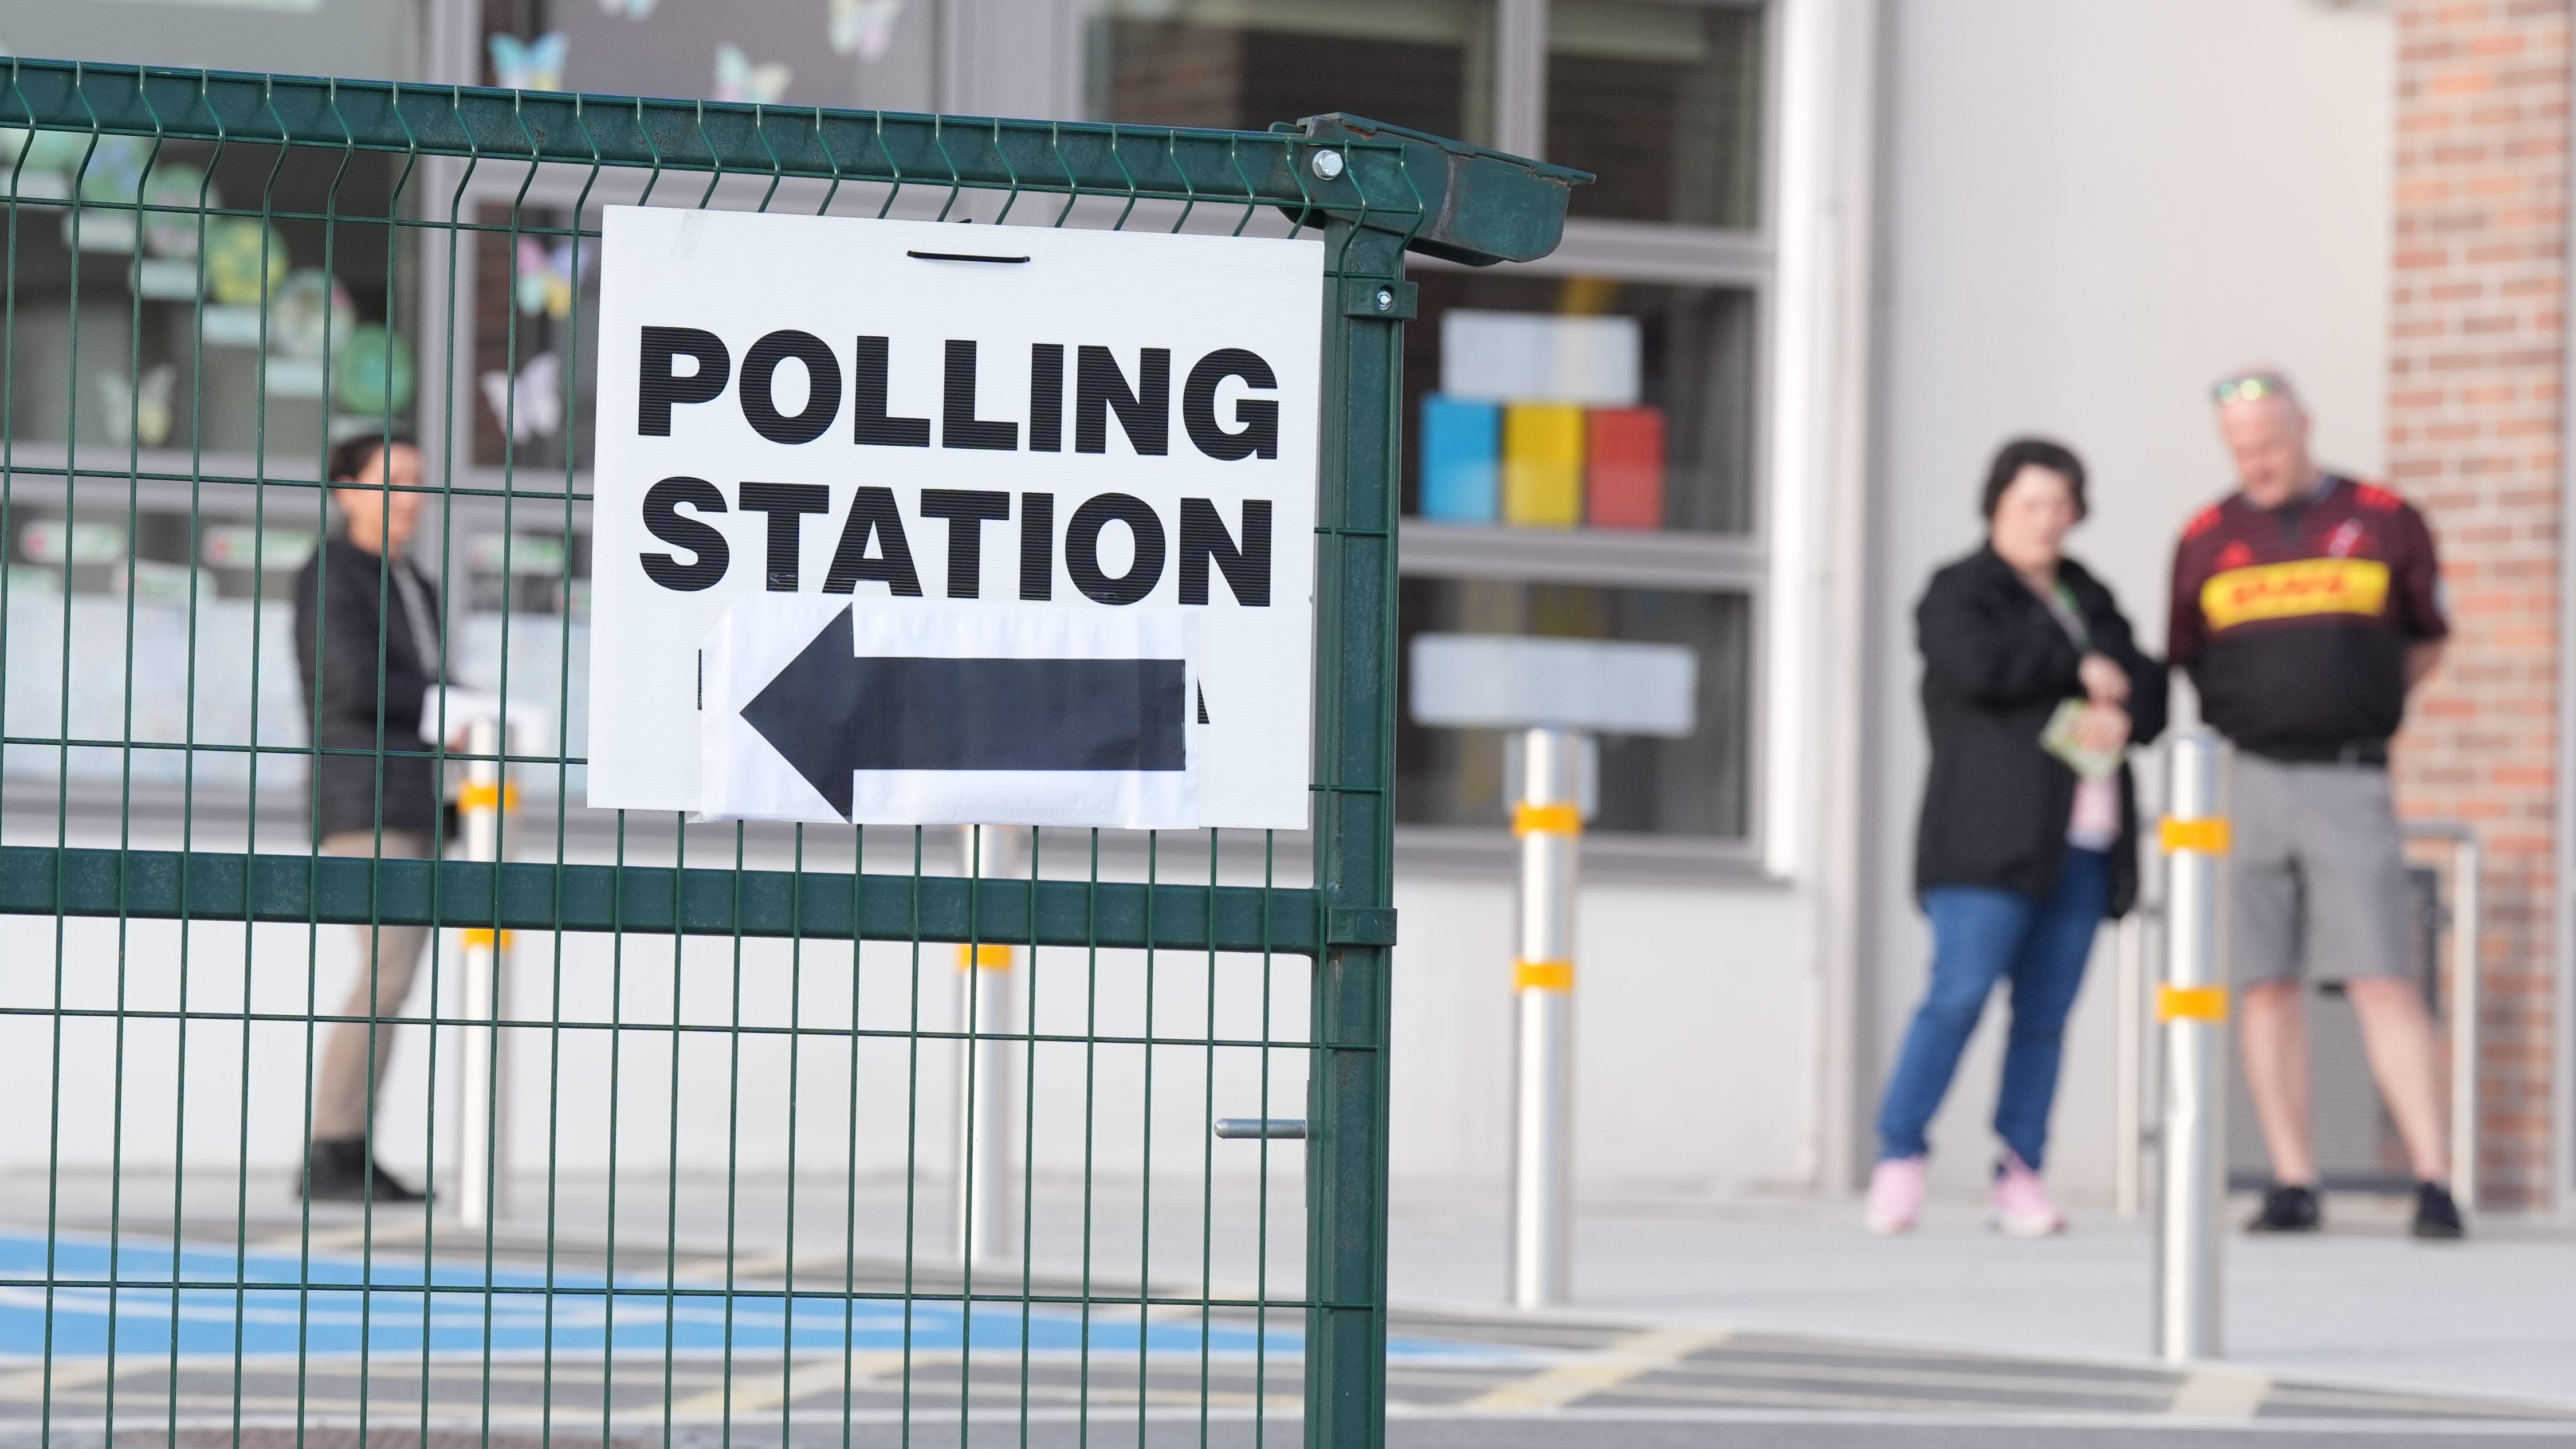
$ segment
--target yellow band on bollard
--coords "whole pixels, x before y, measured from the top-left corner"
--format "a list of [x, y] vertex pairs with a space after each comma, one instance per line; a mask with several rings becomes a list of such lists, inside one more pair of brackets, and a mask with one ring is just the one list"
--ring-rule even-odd
[[2227, 854], [2232, 848], [2231, 822], [2225, 817], [2211, 817], [2185, 820], [2168, 817], [2161, 821], [2160, 841], [2163, 852], [2170, 854], [2182, 851], [2190, 851], [2208, 854]]
[[1515, 990], [1537, 990], [1570, 992], [1573, 986], [1573, 963], [1569, 960], [1530, 961], [1515, 960]]
[[[491, 947], [494, 943], [494, 932], [487, 928], [467, 928], [463, 930], [464, 943], [470, 947]], [[515, 933], [504, 929], [499, 934], [499, 944], [505, 948], [511, 944]]]
[[457, 803], [460, 810], [492, 809], [497, 803], [504, 811], [515, 813], [519, 807], [518, 787], [513, 782], [498, 789], [488, 784], [468, 783], [460, 790]]
[[2160, 985], [2157, 992], [2157, 1018], [2160, 1023], [2178, 1020], [2195, 1020], [2221, 1024], [2229, 1018], [2230, 996], [2228, 987], [2216, 985], [2188, 987]]
[[1014, 965], [1014, 949], [1008, 945], [957, 943], [957, 968], [962, 971], [974, 968], [997, 971], [1009, 971]]
[[1513, 832], [1516, 838], [1536, 833], [1576, 836], [1582, 834], [1582, 822], [1579, 807], [1571, 803], [1536, 805], [1523, 803], [1515, 805], [1513, 819]]

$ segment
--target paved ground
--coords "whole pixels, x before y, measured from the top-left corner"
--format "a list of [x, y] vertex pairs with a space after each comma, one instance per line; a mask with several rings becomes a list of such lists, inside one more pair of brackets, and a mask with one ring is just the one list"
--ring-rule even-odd
[[[0, 1203], [0, 1447], [152, 1445], [199, 1449], [610, 1449], [705, 1446], [1289, 1445], [1298, 1442], [1303, 1315], [1191, 1304], [1301, 1281], [1293, 1184], [1282, 1185], [1267, 1257], [1207, 1228], [1248, 1220], [1247, 1203], [1184, 1206], [1157, 1196], [1153, 1302], [1138, 1310], [1124, 1204], [1100, 1201], [1089, 1303], [1063, 1243], [1038, 1233], [1031, 1308], [990, 1302], [960, 1314], [957, 1280], [925, 1246], [912, 1269], [913, 1308], [893, 1240], [791, 1256], [800, 1301], [782, 1300], [790, 1258], [759, 1224], [777, 1219], [760, 1188], [636, 1213], [681, 1228], [672, 1245], [626, 1225], [613, 1271], [593, 1234], [557, 1233], [550, 1304], [542, 1224], [511, 1222], [491, 1246], [444, 1230], [424, 1248], [417, 1216], [364, 1227], [344, 1213], [303, 1226], [271, 1194], [255, 1193], [251, 1223], [191, 1214], [183, 1227], [127, 1210], [116, 1277], [186, 1287], [106, 1292], [108, 1225], [75, 1190], [51, 1244], [25, 1203]], [[2576, 1443], [2576, 1237], [2491, 1222], [2464, 1248], [2413, 1244], [2371, 1203], [2335, 1203], [2335, 1232], [2316, 1240], [2230, 1240], [2230, 1362], [2177, 1374], [2146, 1361], [2146, 1248], [2142, 1229], [2081, 1216], [2075, 1234], [2035, 1244], [1994, 1237], [1965, 1208], [1942, 1208], [1916, 1237], [1877, 1241], [1854, 1231], [1848, 1206], [1797, 1203], [1633, 1206], [1584, 1213], [1571, 1311], [1538, 1319], [1499, 1311], [1502, 1225], [1483, 1198], [1410, 1195], [1394, 1222], [1389, 1443], [1397, 1449], [2100, 1445], [2107, 1449], [2300, 1443]], [[859, 1204], [862, 1222], [900, 1221], [892, 1200]], [[240, 1292], [207, 1283], [315, 1284]], [[976, 1286], [1017, 1294], [1016, 1271]]]
[[[370, 1268], [346, 1225], [324, 1224], [311, 1249], [292, 1220], [256, 1223], [238, 1260], [232, 1221], [190, 1221], [179, 1234], [178, 1282], [174, 1295], [170, 1224], [129, 1216], [115, 1276], [140, 1286], [107, 1293], [104, 1225], [69, 1221], [59, 1235], [0, 1234], [0, 1279], [53, 1276], [57, 1291], [0, 1288], [0, 1444], [271, 1449], [492, 1449], [648, 1445], [1283, 1445], [1295, 1442], [1303, 1347], [1299, 1315], [1163, 1301], [1137, 1308], [1131, 1287], [1070, 1279], [1031, 1274], [1034, 1308], [993, 1303], [959, 1314], [955, 1275], [916, 1263], [909, 1314], [901, 1265], [797, 1255], [797, 1284], [825, 1295], [784, 1308], [784, 1263], [738, 1254], [728, 1301], [725, 1256], [697, 1243], [654, 1254], [669, 1270], [606, 1277], [595, 1245], [557, 1238], [552, 1302], [525, 1292], [547, 1273], [544, 1236], [509, 1228], [487, 1249], [481, 1238], [387, 1231]], [[2391, 1387], [2235, 1364], [2182, 1373], [2083, 1353], [2120, 1235], [2001, 1245], [1946, 1220], [1910, 1242], [1874, 1245], [1814, 1213], [1775, 1211], [1713, 1228], [1705, 1211], [1593, 1215], [1585, 1257], [1590, 1311], [1541, 1319], [1489, 1310], [1400, 1310], [1389, 1347], [1390, 1443], [1400, 1449], [1587, 1446], [2152, 1445], [2576, 1443], [2576, 1403]], [[1397, 1238], [1398, 1281], [1472, 1299], [1473, 1217], [1408, 1219]], [[1885, 1300], [1862, 1327], [1905, 1327], [1944, 1346], [1907, 1347], [1890, 1335], [1789, 1329], [1757, 1320], [1847, 1316], [1872, 1282]], [[2413, 1245], [2358, 1236], [2318, 1243], [2292, 1269], [2313, 1269], [2347, 1247], [2394, 1255]], [[2071, 1333], [2061, 1344], [1962, 1347], [1964, 1339]], [[2015, 1304], [2033, 1292], [2064, 1302], [2059, 1314], [2018, 1315]], [[1694, 1256], [1656, 1260], [1693, 1232], [1706, 1238]]]
[[[1788, 1202], [1596, 1208], [1582, 1216], [1574, 1268], [1576, 1308], [1639, 1320], [1676, 1319], [1758, 1329], [1982, 1350], [2136, 1361], [2149, 1352], [2151, 1246], [2143, 1223], [2121, 1225], [2107, 1213], [2078, 1211], [2073, 1233], [2032, 1243], [1988, 1232], [1973, 1206], [1937, 1203], [1922, 1232], [1894, 1240], [1859, 1233], [1856, 1205]], [[2340, 1197], [2329, 1203], [2329, 1232], [2315, 1237], [2229, 1237], [2225, 1244], [2227, 1358], [2235, 1364], [2312, 1379], [2554, 1399], [2576, 1407], [2576, 1233], [2550, 1226], [2482, 1220], [2467, 1244], [2423, 1244], [2405, 1237], [2394, 1205]], [[1432, 1203], [1417, 1195], [1396, 1218], [1392, 1289], [1398, 1301], [1487, 1305], [1501, 1297], [1504, 1230], [1500, 1214], [1472, 1196]]]

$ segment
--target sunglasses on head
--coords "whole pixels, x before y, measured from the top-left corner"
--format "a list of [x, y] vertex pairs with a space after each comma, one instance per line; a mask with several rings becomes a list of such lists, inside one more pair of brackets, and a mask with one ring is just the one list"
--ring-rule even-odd
[[2289, 395], [2290, 389], [2278, 376], [2256, 373], [2223, 378], [2213, 385], [2213, 400], [2219, 405], [2258, 401], [2271, 397]]

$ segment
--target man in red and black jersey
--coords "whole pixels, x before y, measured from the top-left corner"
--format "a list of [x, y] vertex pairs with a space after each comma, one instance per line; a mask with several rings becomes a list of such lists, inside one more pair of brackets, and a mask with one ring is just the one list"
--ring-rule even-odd
[[2362, 1025], [2370, 1062], [2417, 1176], [2416, 1234], [2457, 1238], [2462, 1224], [2450, 1195], [2433, 1026], [2414, 977], [2405, 864], [2385, 766], [2411, 688], [2436, 666], [2447, 634], [2432, 536], [2421, 514], [2391, 491], [2321, 471], [2309, 456], [2309, 420], [2290, 386], [2277, 372], [2250, 371], [2217, 386], [2218, 421], [2237, 468], [2240, 490], [2191, 520], [2176, 550], [2168, 639], [2171, 661], [2191, 674], [2204, 720], [2235, 744], [2232, 936], [2246, 1078], [2275, 1172], [2254, 1230], [2313, 1230], [2321, 1221], [2309, 1134], [2308, 1047], [2300, 984], [2303, 970], [2342, 982]]

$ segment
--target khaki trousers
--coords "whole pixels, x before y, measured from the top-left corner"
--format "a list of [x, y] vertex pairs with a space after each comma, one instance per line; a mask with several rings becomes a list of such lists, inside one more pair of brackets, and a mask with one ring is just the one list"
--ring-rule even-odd
[[[390, 1061], [395, 1029], [392, 1024], [342, 1021], [329, 1026], [313, 1106], [312, 1139], [318, 1141], [345, 1141], [366, 1137]], [[428, 932], [424, 926], [360, 925], [354, 928], [362, 969], [337, 1014], [344, 1017], [396, 1016], [409, 993]], [[432, 854], [431, 836], [423, 831], [384, 830], [381, 844], [382, 858], [426, 858]], [[328, 835], [321, 842], [322, 854], [368, 858], [378, 851], [376, 832], [369, 830]]]

